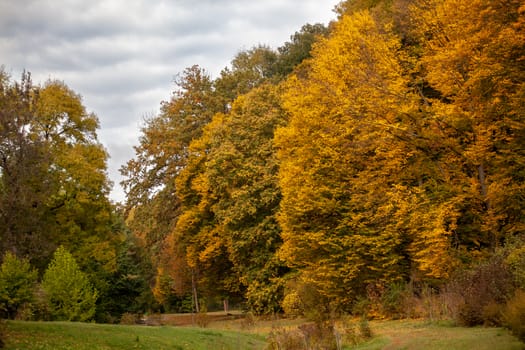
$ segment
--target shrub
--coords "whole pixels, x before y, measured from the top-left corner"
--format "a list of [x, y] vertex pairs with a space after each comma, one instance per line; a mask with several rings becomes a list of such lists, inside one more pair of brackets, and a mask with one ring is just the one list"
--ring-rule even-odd
[[196, 322], [198, 326], [202, 328], [206, 328], [209, 324], [210, 323], [210, 319], [206, 311], [200, 311], [196, 316]]
[[511, 295], [513, 288], [512, 282], [513, 278], [507, 266], [500, 257], [495, 256], [488, 262], [480, 265], [471, 270], [460, 273], [450, 282], [446, 288], [447, 300], [454, 300], [453, 304], [449, 303], [449, 307], [454, 315], [456, 320], [460, 325], [471, 326], [486, 324], [492, 324], [497, 320], [494, 316], [494, 311], [498, 305], [504, 305], [508, 297]]
[[518, 337], [521, 341], [525, 341], [525, 291], [521, 290], [517, 290], [513, 297], [508, 301], [503, 311], [502, 316], [505, 326], [509, 328], [514, 335]]
[[266, 349], [271, 350], [301, 350], [306, 349], [306, 345], [305, 341], [304, 336], [299, 330], [287, 330], [283, 328], [274, 328], [270, 333], [267, 339], [268, 345]]
[[284, 282], [280, 279], [272, 279], [271, 283], [255, 280], [251, 281], [246, 292], [246, 303], [249, 309], [257, 315], [270, 315], [276, 312], [280, 311], [280, 302], [283, 296], [284, 288]]
[[123, 315], [122, 313], [120, 320], [120, 324], [125, 325], [133, 325], [138, 323], [139, 318], [136, 314], [130, 313], [124, 313]]
[[23, 305], [33, 302], [33, 292], [36, 284], [37, 276], [37, 271], [32, 268], [27, 260], [19, 259], [12, 253], [8, 252], [4, 256], [2, 264], [0, 268], [0, 314], [12, 320], [16, 316], [19, 308]]
[[4, 348], [5, 344], [5, 325], [4, 321], [0, 319], [0, 349]]
[[286, 295], [283, 300], [281, 304], [282, 308], [286, 315], [293, 318], [298, 317], [304, 315], [304, 306], [302, 301], [298, 293], [295, 291]]
[[354, 346], [368, 340], [372, 337], [372, 331], [368, 322], [367, 316], [362, 316], [359, 322], [357, 324], [354, 318], [343, 316], [340, 320], [334, 329], [334, 333], [338, 342], [338, 349], [342, 347], [342, 345], [347, 345]]
[[45, 272], [42, 283], [43, 289], [47, 298], [51, 317], [55, 320], [80, 321], [87, 321], [92, 319], [95, 314], [97, 295], [97, 291], [93, 288], [86, 275], [80, 269], [72, 255], [64, 247], [59, 247], [54, 254], [53, 259]]
[[360, 322], [359, 325], [359, 329], [361, 337], [365, 339], [370, 339], [372, 336], [372, 331], [369, 324], [368, 320], [366, 317], [362, 317]]
[[368, 315], [370, 312], [371, 306], [371, 302], [368, 298], [362, 297], [358, 297], [354, 302], [352, 309], [352, 314], [364, 317], [368, 317]]
[[244, 316], [244, 317], [241, 322], [241, 325], [243, 329], [248, 329], [254, 326], [256, 322], [256, 320], [255, 315], [250, 311], [248, 311]]
[[322, 322], [324, 323], [306, 324], [299, 327], [305, 339], [306, 349], [333, 350], [338, 349], [338, 339], [336, 331], [335, 333], [334, 325], [330, 322]]
[[411, 307], [410, 302], [410, 298], [414, 296], [408, 285], [404, 283], [392, 283], [381, 296], [380, 303], [381, 301], [381, 311], [382, 315], [389, 318], [398, 319], [412, 313], [410, 309]]

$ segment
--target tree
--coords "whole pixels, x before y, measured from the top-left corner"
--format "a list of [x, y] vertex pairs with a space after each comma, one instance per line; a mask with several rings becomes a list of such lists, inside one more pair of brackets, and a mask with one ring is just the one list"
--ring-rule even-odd
[[106, 172], [107, 153], [97, 140], [96, 131], [99, 119], [93, 114], [87, 112], [80, 97], [62, 82], [49, 80], [44, 86], [33, 86], [29, 74], [24, 74], [21, 83], [10, 83], [8, 78], [3, 79], [0, 94], [0, 131], [2, 138], [0, 145], [1, 160], [0, 165], [0, 233], [3, 237], [1, 250], [15, 252], [22, 256], [28, 256], [36, 267], [43, 270], [55, 248], [60, 245], [68, 247], [88, 265], [92, 265], [92, 272], [99, 268], [112, 269], [115, 261], [114, 244], [118, 236], [111, 231], [112, 209], [108, 197], [110, 185]]
[[389, 283], [407, 276], [407, 263], [404, 259], [409, 238], [397, 224], [407, 207], [410, 190], [402, 184], [400, 170], [408, 166], [408, 142], [399, 142], [412, 133], [406, 124], [407, 114], [413, 109], [415, 96], [411, 94], [404, 64], [408, 59], [401, 50], [401, 43], [389, 27], [376, 22], [368, 12], [359, 12], [351, 16], [344, 17], [334, 26], [330, 37], [318, 43], [312, 53], [312, 58], [287, 80], [282, 106], [290, 113], [290, 123], [276, 132], [276, 142], [280, 163], [279, 180], [283, 197], [280, 206], [279, 221], [284, 242], [280, 250], [280, 255], [290, 267], [299, 270], [301, 278], [318, 288], [319, 292], [340, 307], [349, 308], [355, 296], [364, 294], [368, 283]]
[[36, 285], [38, 274], [36, 270], [32, 268], [26, 259], [19, 259], [13, 254], [8, 252], [4, 255], [2, 264], [0, 268], [0, 314], [10, 319], [15, 317], [18, 309], [25, 304], [30, 304], [34, 298], [34, 292]]
[[96, 309], [96, 302], [98, 295], [97, 290], [93, 288], [86, 274], [80, 270], [78, 265], [73, 257], [65, 248], [61, 246], [55, 252], [52, 260], [44, 274], [42, 282], [42, 286], [46, 294], [52, 319], [56, 320], [79, 321], [89, 321], [94, 317]]
[[138, 244], [148, 252], [152, 270], [150, 284], [154, 283], [155, 275], [161, 262], [166, 238], [174, 229], [180, 213], [181, 202], [176, 193], [176, 180], [180, 173], [187, 166], [191, 141], [200, 137], [203, 128], [217, 111], [223, 108], [215, 97], [212, 80], [204, 70], [196, 65], [186, 69], [174, 80], [177, 87], [170, 101], [162, 103], [160, 115], [148, 119], [142, 133], [139, 146], [135, 148], [136, 157], [121, 168], [121, 173], [127, 178], [123, 183], [127, 196], [126, 222], [132, 232], [138, 239]]
[[418, 1], [413, 13], [418, 25], [415, 30], [424, 46], [421, 63], [425, 79], [432, 88], [439, 92], [441, 98], [430, 99], [432, 113], [440, 116], [443, 130], [456, 154], [455, 182], [453, 190], [460, 209], [459, 226], [456, 231], [459, 240], [467, 249], [478, 250], [493, 249], [501, 244], [503, 240], [523, 230], [523, 180], [525, 155], [523, 151], [523, 104], [516, 101], [523, 100], [525, 71], [521, 62], [525, 51], [523, 29], [525, 24], [523, 4], [519, 1], [474, 1], [466, 3], [450, 0], [438, 1]]
[[212, 210], [217, 221], [214, 228], [227, 250], [237, 284], [242, 288], [249, 307], [257, 313], [267, 313], [276, 311], [279, 307], [283, 286], [280, 280], [286, 269], [275, 254], [281, 243], [280, 230], [277, 221], [277, 212], [281, 197], [278, 185], [278, 165], [273, 140], [275, 128], [286, 124], [286, 116], [280, 105], [280, 91], [278, 87], [267, 83], [253, 89], [248, 93], [237, 98], [234, 102], [230, 114], [220, 117], [221, 122], [211, 124], [207, 130], [209, 134], [209, 147], [204, 175], [210, 187], [203, 194], [204, 201], [213, 201]]
[[234, 58], [231, 63], [231, 68], [227, 67], [221, 71], [220, 77], [214, 83], [215, 89], [217, 90], [218, 96], [222, 98], [222, 102], [224, 109], [217, 112], [227, 112], [231, 106], [236, 97], [248, 92], [252, 89], [269, 80], [277, 77], [276, 64], [278, 57], [277, 52], [266, 46], [260, 45], [252, 48], [252, 49], [239, 52]]
[[32, 134], [32, 126], [34, 122], [33, 106], [39, 94], [33, 87], [29, 73], [24, 73], [20, 83], [12, 83], [9, 78], [4, 72], [0, 70], [0, 227], [0, 252], [10, 251], [22, 256], [30, 256], [33, 261], [43, 261], [50, 248], [49, 227], [53, 221], [46, 217], [48, 200], [57, 188], [49, 176], [48, 170], [51, 163], [51, 156], [47, 150], [44, 142]]
[[311, 52], [313, 45], [317, 42], [319, 38], [328, 36], [329, 30], [322, 24], [316, 23], [318, 24], [307, 24], [302, 26], [300, 30], [290, 37], [290, 41], [287, 42], [282, 46], [278, 48], [278, 56], [275, 69], [277, 72], [283, 79], [293, 71], [295, 67], [301, 63], [306, 59], [311, 57]]

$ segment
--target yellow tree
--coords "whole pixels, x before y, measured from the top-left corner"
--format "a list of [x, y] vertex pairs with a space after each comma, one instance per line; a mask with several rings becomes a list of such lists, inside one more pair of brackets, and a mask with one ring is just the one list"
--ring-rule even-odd
[[400, 175], [410, 164], [412, 152], [409, 147], [413, 132], [409, 128], [409, 114], [417, 107], [416, 96], [410, 93], [409, 80], [406, 76], [405, 58], [399, 40], [391, 31], [390, 27], [378, 24], [368, 12], [360, 12], [342, 18], [334, 27], [332, 35], [315, 46], [312, 59], [287, 81], [283, 104], [291, 116], [289, 125], [279, 130], [276, 136], [280, 162], [280, 183], [283, 195], [280, 218], [284, 243], [280, 252], [289, 265], [299, 269], [303, 278], [314, 285], [326, 296], [347, 307], [358, 293], [362, 293], [365, 285], [372, 282], [387, 283], [403, 277], [408, 267], [403, 259], [407, 242], [406, 234], [399, 226], [398, 220], [408, 211], [407, 204], [411, 195], [409, 189], [401, 184]]
[[412, 16], [417, 25], [414, 31], [424, 45], [420, 63], [422, 77], [437, 94], [428, 99], [430, 106], [428, 110], [442, 126], [438, 131], [448, 143], [452, 161], [443, 164], [443, 169], [448, 175], [447, 181], [455, 202], [457, 242], [467, 250], [482, 250], [498, 246], [506, 236], [523, 232], [524, 180], [525, 169], [523, 103], [525, 88], [525, 74], [523, 64], [525, 53], [524, 15], [525, 11], [522, 1], [479, 0], [471, 1], [449, 0], [417, 1], [412, 10]]

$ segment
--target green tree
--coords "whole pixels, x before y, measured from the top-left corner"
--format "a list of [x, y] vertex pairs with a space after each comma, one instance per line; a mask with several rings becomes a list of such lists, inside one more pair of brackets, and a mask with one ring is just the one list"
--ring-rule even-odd
[[162, 102], [160, 114], [149, 119], [143, 128], [139, 146], [135, 147], [136, 157], [121, 168], [121, 172], [126, 178], [123, 184], [127, 194], [127, 214], [126, 222], [141, 248], [148, 252], [152, 271], [148, 274], [152, 280], [148, 282], [153, 284], [161, 262], [167, 260], [162, 257], [166, 238], [174, 229], [179, 216], [181, 203], [176, 193], [176, 179], [187, 165], [190, 153], [189, 148], [191, 141], [200, 137], [203, 127], [208, 124], [214, 114], [223, 108], [220, 102], [216, 100], [211, 79], [204, 69], [197, 66], [193, 66], [184, 70], [175, 80], [177, 89], [169, 102]]
[[2, 264], [0, 267], [0, 314], [12, 320], [16, 315], [18, 308], [25, 304], [33, 302], [34, 297], [34, 292], [36, 285], [38, 275], [37, 271], [32, 268], [27, 260], [23, 259], [19, 259], [13, 254], [8, 252], [4, 255]]
[[53, 220], [47, 217], [47, 202], [57, 188], [49, 175], [49, 169], [52, 157], [47, 150], [44, 141], [33, 135], [31, 126], [34, 122], [33, 106], [37, 97], [37, 92], [31, 82], [30, 74], [24, 73], [20, 82], [11, 82], [10, 78], [4, 71], [0, 70], [0, 224], [0, 252], [8, 251], [15, 252], [21, 256], [29, 256], [33, 261], [38, 262], [44, 261], [52, 246], [49, 228]]
[[230, 113], [220, 118], [222, 122], [211, 124], [215, 128], [208, 128], [210, 143], [207, 158], [205, 173], [210, 188], [202, 196], [214, 199], [212, 209], [216, 219], [215, 230], [226, 248], [237, 283], [242, 289], [249, 307], [258, 313], [277, 311], [282, 294], [282, 283], [280, 279], [286, 270], [275, 254], [281, 243], [277, 214], [281, 196], [278, 186], [278, 163], [273, 142], [274, 132], [277, 127], [285, 125], [286, 116], [280, 105], [280, 89], [271, 84], [264, 84], [235, 99]]
[[266, 46], [260, 45], [252, 48], [252, 49], [239, 52], [234, 58], [231, 63], [231, 67], [227, 67], [221, 71], [220, 77], [215, 80], [214, 85], [218, 95], [222, 100], [223, 109], [217, 112], [226, 112], [231, 108], [231, 104], [237, 97], [250, 91], [250, 90], [271, 79], [279, 79], [277, 73], [276, 65], [278, 58], [278, 54], [273, 50]]
[[112, 208], [108, 198], [110, 185], [106, 172], [107, 153], [97, 139], [98, 118], [83, 107], [81, 97], [60, 81], [48, 81], [42, 86], [33, 86], [29, 74], [24, 74], [20, 83], [13, 83], [2, 73], [2, 86], [0, 90], [0, 131], [2, 138], [0, 145], [0, 220], [1, 250], [15, 252], [19, 255], [29, 257], [34, 266], [43, 270], [56, 246], [64, 245], [82, 260], [82, 265], [90, 268], [93, 273], [101, 268], [110, 270], [115, 268], [115, 244], [119, 236], [112, 231]]
[[80, 268], [71, 254], [65, 248], [61, 246], [55, 252], [52, 260], [44, 274], [42, 284], [49, 306], [52, 319], [56, 320], [79, 321], [89, 321], [95, 316], [96, 306], [96, 302], [98, 294], [91, 284], [86, 274], [80, 270]]
[[316, 23], [318, 24], [306, 24], [302, 26], [300, 30], [290, 37], [290, 41], [287, 42], [282, 46], [278, 48], [278, 56], [275, 69], [277, 72], [283, 79], [293, 71], [295, 67], [308, 58], [311, 57], [311, 52], [313, 45], [317, 42], [319, 38], [328, 36], [329, 29], [322, 24]]

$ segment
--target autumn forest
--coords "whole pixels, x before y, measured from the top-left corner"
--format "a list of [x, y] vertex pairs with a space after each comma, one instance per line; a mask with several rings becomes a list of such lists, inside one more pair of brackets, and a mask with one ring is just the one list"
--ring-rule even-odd
[[[160, 114], [145, 119], [134, 157], [121, 167], [127, 200], [119, 205], [109, 201], [110, 182], [106, 173], [107, 152], [97, 139], [98, 119], [84, 108], [80, 95], [58, 80], [37, 87], [26, 72], [19, 82], [0, 72], [0, 257], [0, 316], [9, 318], [118, 321], [122, 315], [150, 312], [203, 312], [221, 309], [227, 304], [260, 315], [279, 313], [312, 317], [365, 313], [370, 317], [391, 318], [421, 316], [417, 300], [444, 300], [446, 316], [457, 317], [463, 324], [501, 324], [518, 308], [525, 318], [525, 5], [519, 0], [346, 0], [336, 6], [337, 19], [328, 25], [306, 24], [277, 49], [261, 45], [239, 52], [215, 79], [204, 68], [194, 64], [178, 74], [170, 101], [161, 102]], [[71, 270], [71, 279], [61, 285], [56, 270]], [[75, 296], [60, 296], [63, 289], [75, 290]], [[64, 303], [64, 299], [83, 300], [82, 305]]]

